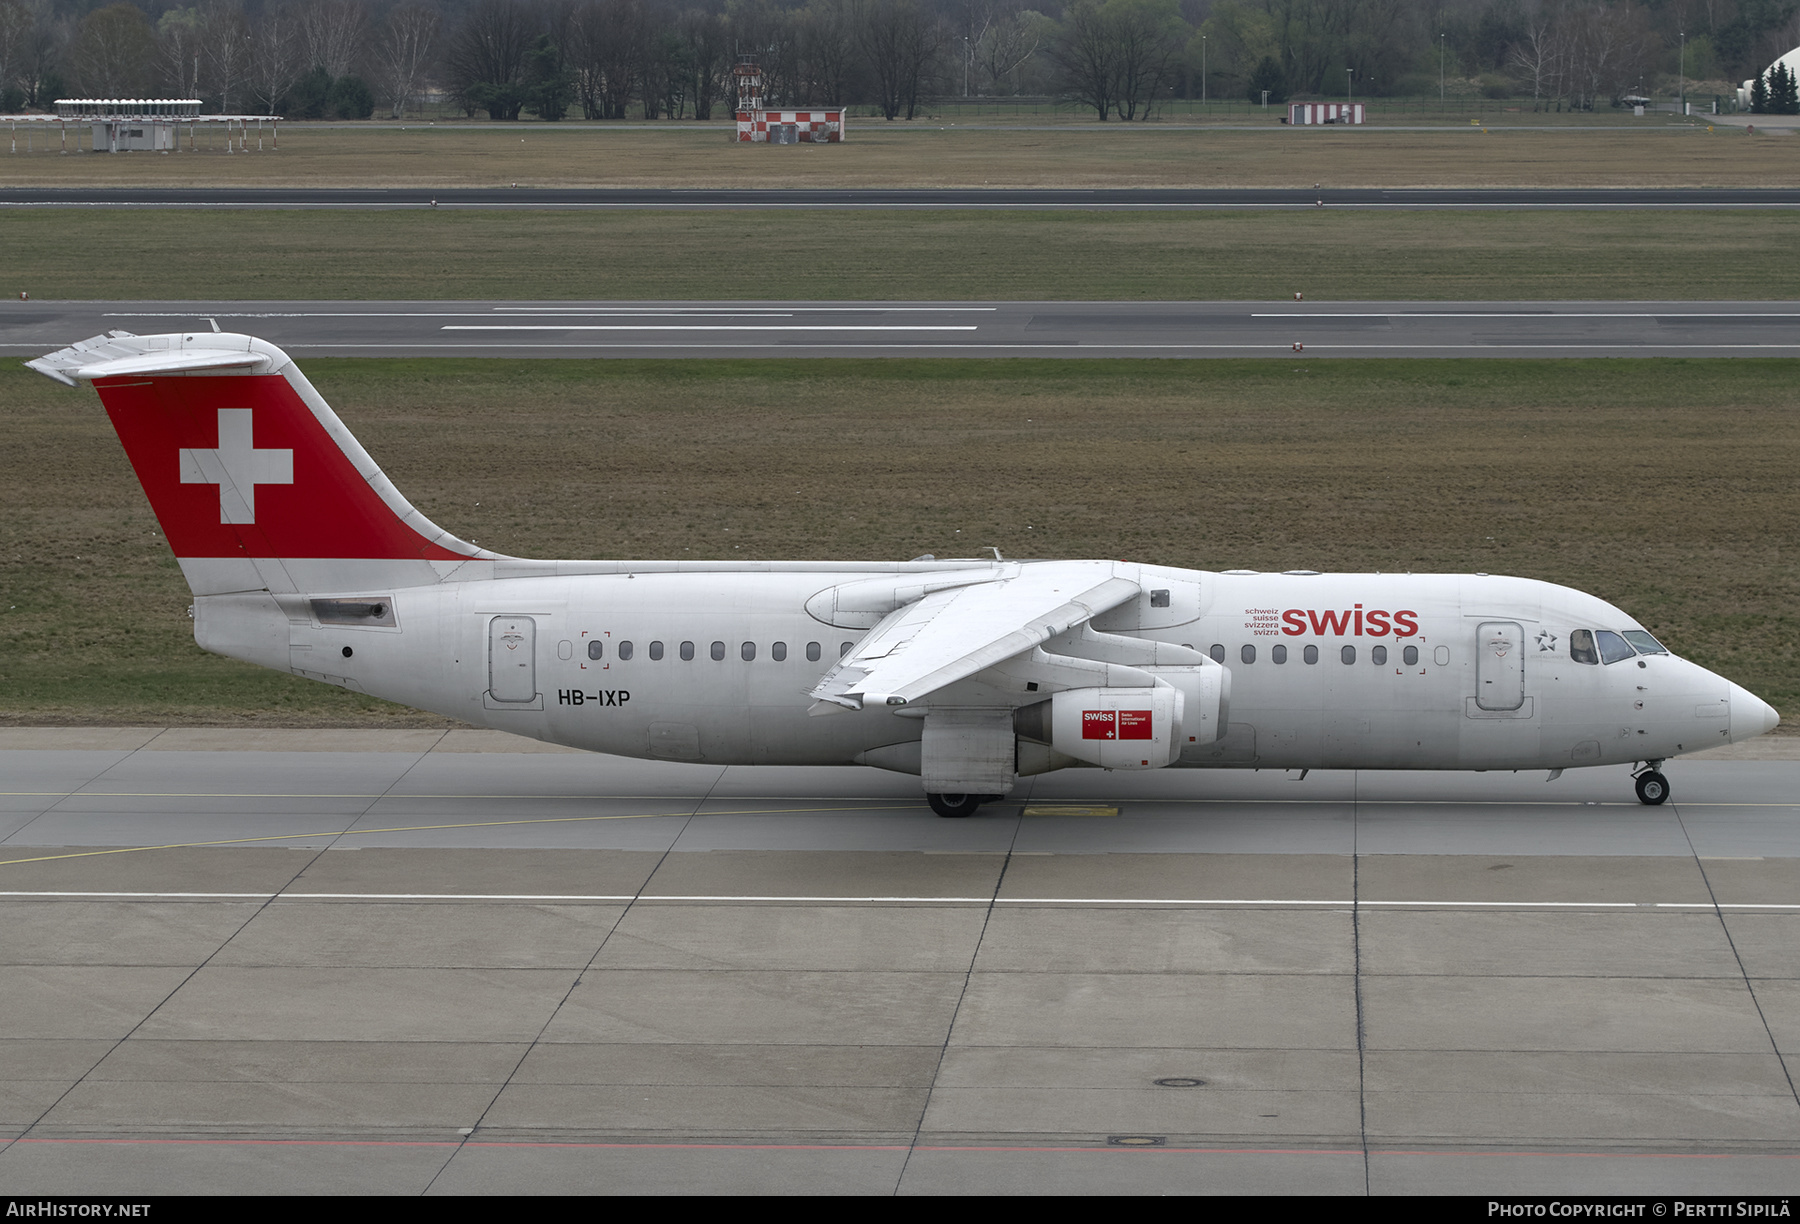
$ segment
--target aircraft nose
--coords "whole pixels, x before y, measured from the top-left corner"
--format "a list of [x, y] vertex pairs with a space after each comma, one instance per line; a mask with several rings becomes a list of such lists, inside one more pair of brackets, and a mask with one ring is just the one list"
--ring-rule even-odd
[[1730, 689], [1729, 708], [1730, 741], [1736, 743], [1771, 731], [1779, 724], [1780, 716], [1776, 710], [1758, 697], [1734, 682]]

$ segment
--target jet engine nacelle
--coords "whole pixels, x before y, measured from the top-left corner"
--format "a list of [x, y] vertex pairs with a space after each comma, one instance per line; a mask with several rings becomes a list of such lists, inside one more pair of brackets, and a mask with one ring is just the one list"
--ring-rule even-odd
[[1051, 747], [1059, 753], [1109, 769], [1141, 769], [1166, 767], [1178, 757], [1186, 738], [1180, 734], [1184, 695], [1172, 685], [1159, 684], [1151, 688], [1112, 687], [1065, 690], [1053, 695], [1051, 714]]
[[1144, 668], [1158, 680], [1176, 688], [1182, 696], [1177, 732], [1178, 750], [1212, 743], [1225, 737], [1229, 717], [1231, 672], [1214, 662], [1203, 665], [1164, 665]]

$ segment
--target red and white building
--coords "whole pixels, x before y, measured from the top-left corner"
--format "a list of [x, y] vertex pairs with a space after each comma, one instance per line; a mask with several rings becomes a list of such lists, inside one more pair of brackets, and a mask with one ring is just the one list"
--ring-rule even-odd
[[845, 138], [845, 110], [842, 106], [820, 109], [794, 110], [769, 110], [764, 108], [763, 81], [759, 66], [743, 58], [734, 69], [738, 98], [735, 141], [742, 143], [796, 144], [801, 143], [841, 143]]
[[845, 115], [843, 108], [814, 110], [766, 110], [738, 111], [737, 116], [737, 141], [742, 142], [784, 144], [803, 143], [838, 143], [844, 141]]
[[1366, 122], [1365, 105], [1360, 103], [1290, 103], [1287, 123], [1295, 125], [1343, 124], [1362, 124]]

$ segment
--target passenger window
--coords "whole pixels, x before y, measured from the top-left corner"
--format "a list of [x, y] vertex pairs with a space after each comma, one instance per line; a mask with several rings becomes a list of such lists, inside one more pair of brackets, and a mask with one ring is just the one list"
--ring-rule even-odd
[[1408, 645], [1403, 651], [1403, 663], [1408, 666], [1413, 666], [1417, 664], [1419, 659], [1419, 653], [1417, 647]]
[[721, 641], [714, 641], [710, 647], [710, 656], [715, 661], [722, 661], [725, 656], [725, 644]]
[[1166, 608], [1170, 606], [1170, 591], [1166, 589], [1151, 590], [1150, 606], [1154, 608]]
[[1595, 665], [1599, 662], [1591, 631], [1584, 629], [1576, 629], [1569, 635], [1569, 653], [1572, 661], [1581, 664]]
[[1611, 664], [1632, 657], [1635, 653], [1631, 646], [1617, 633], [1602, 630], [1595, 632], [1603, 664]]
[[1371, 660], [1374, 665], [1386, 665], [1388, 657], [1388, 652], [1385, 646], [1378, 645], [1371, 648]]
[[1352, 645], [1344, 645], [1341, 650], [1340, 655], [1342, 663], [1349, 665], [1354, 664], [1356, 660], [1356, 648]]
[[654, 661], [659, 661], [663, 659], [664, 655], [664, 645], [660, 640], [653, 641], [649, 645], [649, 657]]
[[1649, 633], [1641, 630], [1623, 631], [1623, 637], [1641, 654], [1669, 654], [1670, 652], [1664, 647]]
[[628, 640], [622, 640], [617, 645], [617, 656], [622, 661], [629, 661], [633, 656], [634, 650], [633, 643]]
[[821, 644], [815, 641], [807, 643], [805, 653], [807, 661], [818, 662], [821, 658]]
[[1221, 644], [1213, 644], [1209, 650], [1209, 655], [1215, 662], [1224, 663], [1226, 656], [1226, 652], [1225, 647]]
[[839, 653], [840, 659], [847, 655], [853, 647], [854, 643], [850, 642], [843, 642], [840, 646]]
[[591, 660], [601, 660], [604, 652], [602, 640], [594, 639], [589, 641], [587, 645], [587, 657]]
[[785, 642], [776, 641], [772, 644], [771, 651], [771, 656], [773, 660], [778, 662], [785, 661], [787, 654], [787, 646]]
[[1272, 647], [1271, 652], [1271, 659], [1274, 664], [1284, 664], [1287, 660], [1288, 649], [1285, 645], [1277, 644]]
[[743, 642], [740, 649], [741, 658], [745, 661], [754, 661], [757, 652], [755, 643], [751, 642]]
[[685, 641], [681, 643], [679, 651], [681, 659], [685, 661], [692, 661], [695, 656], [695, 644], [691, 641]]
[[1243, 663], [1248, 664], [1254, 664], [1256, 657], [1256, 647], [1252, 644], [1245, 644], [1240, 651], [1240, 657]]
[[1306, 664], [1312, 665], [1318, 663], [1319, 653], [1316, 645], [1307, 645], [1303, 650], [1303, 659]]

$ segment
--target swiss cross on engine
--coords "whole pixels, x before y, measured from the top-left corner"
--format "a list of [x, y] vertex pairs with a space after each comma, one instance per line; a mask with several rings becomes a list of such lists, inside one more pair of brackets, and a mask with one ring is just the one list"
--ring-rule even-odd
[[254, 524], [256, 484], [293, 484], [293, 449], [254, 449], [252, 438], [252, 409], [218, 409], [216, 449], [182, 448], [180, 452], [181, 484], [209, 483], [219, 486], [220, 524]]

